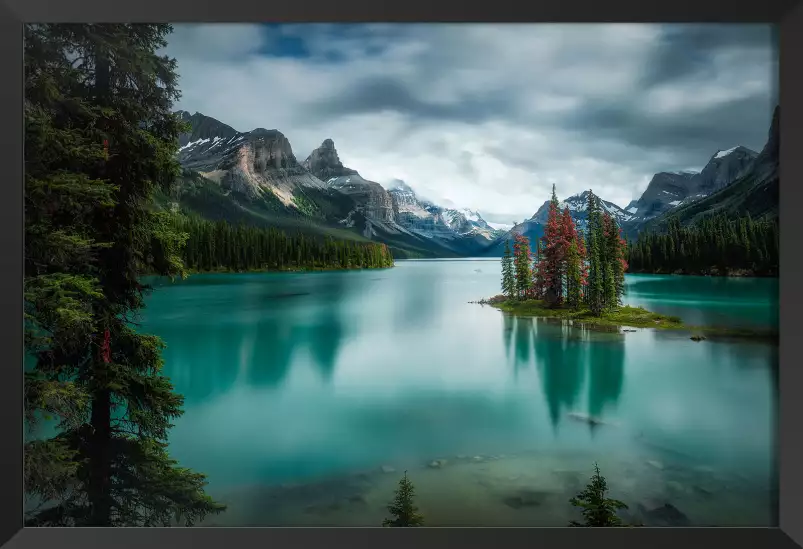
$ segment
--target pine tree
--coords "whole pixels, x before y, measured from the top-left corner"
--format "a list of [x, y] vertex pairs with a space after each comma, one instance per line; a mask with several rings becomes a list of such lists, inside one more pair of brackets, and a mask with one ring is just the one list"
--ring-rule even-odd
[[[347, 241], [336, 241], [329, 237], [322, 239], [311, 239], [302, 235], [289, 236], [275, 228], [263, 228], [240, 225], [234, 226], [225, 221], [212, 222], [193, 216], [171, 214], [171, 227], [189, 236], [183, 258], [184, 264], [193, 271], [227, 270], [232, 271], [265, 270], [329, 268], [385, 268], [393, 266], [393, 256], [387, 245], [380, 243], [362, 243]], [[281, 244], [289, 242], [289, 247]]]
[[513, 259], [508, 241], [506, 241], [504, 253], [502, 261], [502, 292], [509, 299], [515, 297], [516, 282], [515, 284]]
[[602, 232], [602, 220], [598, 201], [594, 193], [589, 190], [587, 210], [587, 235], [588, 279], [585, 295], [586, 304], [593, 315], [600, 316], [604, 309], [605, 275], [604, 256]]
[[567, 253], [566, 264], [566, 270], [567, 304], [574, 309], [579, 309], [582, 299], [582, 288], [583, 284], [582, 269], [582, 261], [577, 242], [576, 240], [571, 242]]
[[514, 272], [516, 292], [517, 297], [521, 299], [525, 299], [532, 296], [532, 259], [530, 249], [529, 239], [521, 234], [516, 234], [514, 238]]
[[[778, 275], [778, 257], [775, 237], [778, 225], [777, 220], [763, 220], [756, 222], [750, 216], [731, 218], [723, 213], [706, 217], [688, 226], [681, 226], [678, 218], [669, 218], [665, 232], [643, 232], [632, 246], [627, 247], [627, 261], [632, 272], [672, 272], [679, 271], [688, 274], [726, 274], [735, 269], [748, 269], [758, 275]], [[673, 256], [671, 251], [674, 247], [676, 252]], [[768, 243], [773, 251], [767, 250]]]
[[423, 518], [414, 502], [414, 488], [405, 471], [403, 478], [399, 481], [399, 487], [395, 492], [395, 496], [394, 501], [386, 507], [394, 518], [388, 518], [383, 521], [383, 526], [390, 527], [417, 527], [423, 525]]
[[615, 219], [606, 212], [602, 216], [602, 247], [605, 251], [602, 255], [602, 261], [604, 265], [603, 285], [604, 291], [604, 309], [609, 310], [615, 309], [621, 305], [621, 299], [624, 292], [624, 276], [627, 266], [625, 258], [625, 244]]
[[575, 497], [571, 498], [570, 502], [573, 506], [581, 508], [584, 522], [571, 521], [569, 526], [592, 527], [615, 527], [623, 525], [621, 518], [616, 514], [619, 509], [627, 509], [627, 505], [620, 501], [605, 497], [608, 490], [606, 479], [600, 474], [599, 466], [595, 463], [594, 468], [595, 472], [586, 488]]
[[567, 207], [562, 214], [562, 233], [566, 248], [564, 266], [566, 297], [571, 307], [576, 309], [580, 307], [582, 301], [584, 288], [587, 283], [587, 276], [586, 251], [584, 242], [576, 227], [570, 212]]
[[170, 108], [177, 97], [175, 61], [154, 53], [164, 46], [170, 25], [117, 24], [111, 25], [28, 25], [25, 30], [26, 218], [25, 298], [26, 350], [33, 363], [26, 377], [26, 416], [35, 420], [45, 412], [59, 418], [58, 435], [48, 439], [34, 438], [26, 446], [25, 492], [42, 505], [27, 517], [29, 526], [135, 526], [168, 525], [177, 519], [188, 525], [224, 508], [204, 493], [205, 476], [178, 466], [168, 455], [165, 442], [172, 420], [182, 414], [182, 397], [175, 394], [169, 380], [162, 375], [161, 340], [134, 331], [131, 318], [143, 305], [142, 273], [183, 275], [179, 252], [186, 236], [173, 231], [166, 216], [149, 208], [156, 187], [168, 188], [179, 172], [175, 156], [181, 124]]

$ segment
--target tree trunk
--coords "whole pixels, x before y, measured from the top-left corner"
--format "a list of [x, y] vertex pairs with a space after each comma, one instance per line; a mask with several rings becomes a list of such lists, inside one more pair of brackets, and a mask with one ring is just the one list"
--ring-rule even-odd
[[[111, 461], [109, 453], [111, 438], [111, 392], [106, 389], [100, 388], [95, 391], [92, 401], [91, 424], [93, 429], [89, 450], [90, 470], [89, 495], [91, 511], [91, 526], [111, 526], [111, 517], [112, 501], [110, 492], [111, 474]], [[99, 365], [100, 369], [105, 366]]]

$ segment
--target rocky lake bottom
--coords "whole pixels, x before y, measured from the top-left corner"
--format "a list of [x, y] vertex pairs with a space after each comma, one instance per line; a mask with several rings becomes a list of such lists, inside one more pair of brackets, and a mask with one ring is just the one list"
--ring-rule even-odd
[[435, 458], [429, 462], [414, 464], [384, 464], [373, 469], [324, 478], [311, 482], [270, 486], [243, 486], [221, 493], [220, 500], [231, 505], [226, 513], [206, 521], [203, 526], [346, 526], [361, 527], [380, 526], [404, 470], [415, 486], [417, 503], [427, 526], [445, 527], [472, 526], [545, 527], [568, 526], [569, 521], [580, 519], [579, 511], [568, 501], [585, 487], [597, 462], [608, 483], [610, 497], [624, 501], [629, 508], [618, 513], [626, 523], [657, 527], [694, 526], [767, 526], [773, 523], [773, 516], [758, 517], [755, 512], [756, 498], [772, 501], [774, 496], [768, 489], [755, 485], [738, 473], [723, 471], [704, 464], [690, 466], [658, 458], [639, 461], [576, 454], [560, 455], [533, 452], [515, 455], [461, 455]]

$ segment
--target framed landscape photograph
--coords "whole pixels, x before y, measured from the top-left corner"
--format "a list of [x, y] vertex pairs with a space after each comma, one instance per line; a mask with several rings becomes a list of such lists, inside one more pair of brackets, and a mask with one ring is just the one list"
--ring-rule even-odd
[[781, 26], [773, 22], [300, 22], [134, 22], [25, 22], [22, 28], [23, 235], [22, 480], [24, 530], [84, 527], [157, 527], [206, 539], [221, 527], [369, 528], [578, 527], [620, 528], [639, 536], [691, 527], [775, 531], [781, 526], [782, 410], [780, 294], [781, 249], [780, 152], [788, 95], [781, 94]]

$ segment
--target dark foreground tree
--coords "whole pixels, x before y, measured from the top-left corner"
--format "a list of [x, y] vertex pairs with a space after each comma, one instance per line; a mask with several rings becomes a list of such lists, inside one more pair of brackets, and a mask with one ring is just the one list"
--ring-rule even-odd
[[417, 527], [423, 525], [423, 517], [419, 512], [413, 501], [414, 497], [414, 488], [405, 471], [403, 478], [399, 481], [399, 487], [395, 492], [396, 495], [393, 502], [388, 506], [388, 510], [394, 518], [385, 519], [382, 526], [391, 527]]
[[[42, 526], [163, 526], [177, 521], [189, 525], [224, 508], [204, 493], [205, 476], [180, 467], [168, 456], [166, 438], [172, 420], [181, 415], [183, 401], [162, 373], [161, 340], [134, 330], [133, 321], [148, 288], [139, 281], [144, 272], [182, 276], [180, 250], [186, 236], [173, 231], [165, 215], [151, 211], [152, 191], [169, 186], [179, 172], [175, 157], [181, 124], [171, 109], [178, 96], [174, 60], [156, 55], [171, 30], [170, 25], [120, 24], [104, 25], [48, 24], [25, 27], [25, 339], [27, 363], [25, 394], [29, 433], [25, 450], [25, 489], [29, 499], [27, 524]], [[55, 423], [42, 430], [37, 422], [50, 416]]]
[[621, 518], [616, 514], [619, 509], [627, 509], [627, 505], [618, 500], [607, 498], [606, 494], [608, 489], [606, 480], [600, 473], [599, 466], [595, 463], [594, 467], [595, 472], [586, 488], [575, 497], [571, 498], [570, 502], [573, 506], [581, 508], [584, 522], [571, 521], [569, 526], [586, 527], [615, 527], [623, 525]]

